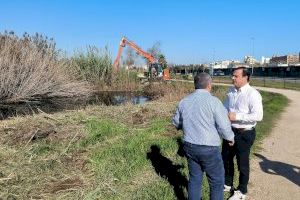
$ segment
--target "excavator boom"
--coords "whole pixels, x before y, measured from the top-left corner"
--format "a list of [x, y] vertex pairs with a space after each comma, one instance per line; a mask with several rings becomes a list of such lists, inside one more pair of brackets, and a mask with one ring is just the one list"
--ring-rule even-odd
[[118, 71], [119, 69], [121, 55], [124, 47], [127, 45], [131, 47], [133, 49], [140, 55], [147, 59], [147, 60], [149, 63], [153, 63], [155, 60], [154, 56], [144, 51], [133, 42], [124, 37], [122, 37], [119, 48], [118, 53], [113, 65], [115, 71]]
[[115, 72], [119, 70], [120, 61], [121, 55], [123, 51], [123, 48], [127, 45], [133, 49], [140, 55], [144, 57], [148, 61], [149, 73], [149, 78], [153, 79], [154, 78], [163, 78], [163, 80], [170, 80], [169, 69], [167, 68], [163, 70], [161, 64], [157, 62], [157, 61], [154, 56], [147, 52], [146, 52], [139, 47], [133, 42], [124, 37], [123, 36], [120, 42], [118, 53], [113, 65], [113, 68]]

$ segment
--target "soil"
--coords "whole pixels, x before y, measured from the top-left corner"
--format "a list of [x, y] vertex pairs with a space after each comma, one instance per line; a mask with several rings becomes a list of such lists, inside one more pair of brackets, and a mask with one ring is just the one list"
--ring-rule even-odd
[[[300, 125], [300, 92], [292, 90], [280, 89], [261, 87], [254, 87], [257, 89], [265, 91], [279, 93], [285, 95], [290, 101], [288, 106], [279, 117], [270, 135], [263, 140], [260, 146], [263, 149], [253, 157], [250, 162], [250, 179], [249, 181], [247, 199], [250, 200], [289, 200], [300, 199], [300, 131], [299, 133]], [[219, 85], [230, 85], [220, 83]]]
[[254, 200], [279, 200], [300, 199], [300, 139], [299, 135], [300, 121], [300, 92], [288, 90], [256, 87], [257, 89], [267, 91], [279, 93], [285, 95], [291, 102], [281, 115], [271, 133], [268, 137], [263, 140], [261, 145], [262, 149], [259, 153], [257, 153], [251, 161], [251, 166], [249, 188], [249, 199]]

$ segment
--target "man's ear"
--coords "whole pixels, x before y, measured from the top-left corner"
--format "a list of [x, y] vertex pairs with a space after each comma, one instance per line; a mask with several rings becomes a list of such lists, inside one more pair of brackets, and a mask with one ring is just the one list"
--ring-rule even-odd
[[212, 87], [212, 83], [209, 83], [208, 86], [209, 91], [211, 91]]

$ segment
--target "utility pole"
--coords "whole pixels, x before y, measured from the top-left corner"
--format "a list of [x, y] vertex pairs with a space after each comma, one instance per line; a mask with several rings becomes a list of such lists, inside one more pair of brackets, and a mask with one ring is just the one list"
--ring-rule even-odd
[[254, 42], [255, 38], [253, 37], [249, 38], [251, 39], [252, 45], [252, 56], [254, 59]]
[[213, 48], [213, 64], [211, 66], [211, 72], [212, 78], [214, 76], [214, 72], [215, 60], [215, 48]]
[[[253, 61], [255, 59], [254, 56], [254, 42], [255, 38], [253, 37], [250, 38], [252, 42], [252, 55]], [[252, 66], [252, 73], [251, 73], [253, 76], [253, 63]]]

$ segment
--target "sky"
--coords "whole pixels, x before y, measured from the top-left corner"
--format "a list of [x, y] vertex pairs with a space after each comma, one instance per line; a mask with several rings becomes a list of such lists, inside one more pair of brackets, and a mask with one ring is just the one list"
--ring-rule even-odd
[[160, 42], [162, 52], [170, 64], [191, 64], [206, 63], [219, 60], [238, 60], [242, 61], [245, 55], [251, 55], [260, 60], [261, 56], [270, 57], [274, 55], [299, 54], [300, 50], [300, 1], [292, 0], [202, 0], [97, 0], [0, 0], [0, 34], [6, 30], [13, 31], [20, 36], [25, 32], [31, 34], [40, 33], [55, 40], [58, 48], [72, 55], [77, 49], [85, 49], [87, 45], [94, 45], [102, 49], [107, 46], [114, 60], [116, 56], [121, 37], [125, 36], [145, 50], [152, 47], [156, 42]]

